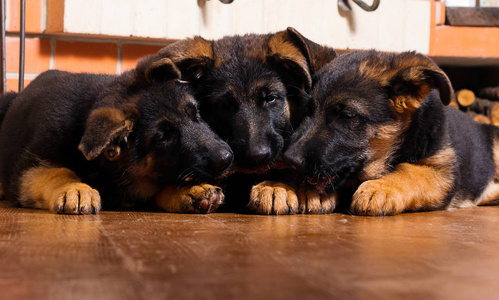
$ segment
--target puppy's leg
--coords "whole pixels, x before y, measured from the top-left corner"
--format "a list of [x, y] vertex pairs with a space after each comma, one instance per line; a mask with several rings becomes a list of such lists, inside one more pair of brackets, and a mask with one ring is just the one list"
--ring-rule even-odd
[[158, 206], [168, 212], [183, 213], [209, 213], [214, 212], [223, 201], [225, 197], [220, 187], [215, 186], [208, 184], [199, 184], [201, 185], [189, 186], [183, 186], [179, 187], [175, 185], [168, 185], [159, 192], [155, 199]]
[[496, 133], [493, 143], [492, 151], [495, 168], [495, 174], [485, 188], [481, 194], [474, 202], [477, 205], [499, 205], [499, 137], [497, 136], [499, 133]]
[[448, 193], [450, 191], [453, 181], [452, 173], [449, 168], [427, 165], [417, 165], [406, 163], [402, 163], [397, 165], [394, 171], [376, 180], [368, 180], [361, 184], [353, 196], [351, 207], [352, 213], [363, 215], [393, 215], [408, 211], [436, 210], [443, 207]]
[[298, 212], [298, 199], [296, 190], [292, 185], [276, 181], [264, 181], [252, 187], [248, 207], [249, 209], [259, 214], [293, 214]]
[[20, 179], [20, 192], [19, 201], [25, 206], [40, 208], [59, 213], [72, 214], [86, 214], [97, 213], [101, 208], [101, 201], [99, 193], [86, 184], [82, 183], [74, 172], [66, 168], [56, 168], [40, 166], [26, 170]]
[[298, 212], [302, 213], [313, 214], [323, 214], [332, 213], [338, 204], [338, 197], [336, 193], [324, 194], [320, 194], [315, 190], [311, 189], [304, 185], [299, 188], [299, 205]]

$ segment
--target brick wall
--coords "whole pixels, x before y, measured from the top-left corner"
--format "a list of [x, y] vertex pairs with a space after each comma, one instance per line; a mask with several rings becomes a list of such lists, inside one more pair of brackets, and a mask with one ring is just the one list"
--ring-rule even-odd
[[[132, 43], [129, 41], [101, 41], [95, 38], [80, 38], [76, 40], [63, 37], [46, 37], [42, 35], [38, 36], [30, 36], [26, 38], [25, 51], [25, 86], [39, 74], [45, 70], [56, 69], [74, 72], [92, 72], [99, 73], [118, 74], [134, 67], [138, 59], [143, 56], [156, 53], [163, 46]], [[17, 91], [18, 87], [19, 65], [19, 38], [10, 34], [6, 37], [6, 55], [7, 91]]]

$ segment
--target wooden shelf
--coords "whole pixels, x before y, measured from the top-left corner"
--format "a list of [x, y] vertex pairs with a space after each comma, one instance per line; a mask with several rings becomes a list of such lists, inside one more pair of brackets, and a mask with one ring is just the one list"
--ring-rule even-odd
[[436, 56], [470, 57], [489, 58], [495, 58], [499, 59], [499, 27], [469, 27], [447, 26], [436, 26], [431, 42], [429, 54]]
[[[499, 27], [482, 27], [450, 26], [437, 24], [435, 16], [435, 9], [432, 9], [433, 21], [431, 25], [429, 51], [428, 55], [434, 57], [439, 61], [453, 62], [458, 65], [490, 65], [499, 66]], [[441, 4], [436, 2], [434, 6]], [[442, 10], [441, 14], [445, 14]]]

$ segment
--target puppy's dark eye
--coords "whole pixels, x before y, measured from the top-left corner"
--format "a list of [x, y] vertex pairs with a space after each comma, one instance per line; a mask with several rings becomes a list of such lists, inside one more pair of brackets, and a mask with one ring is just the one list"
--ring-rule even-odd
[[351, 107], [348, 106], [343, 103], [340, 103], [334, 107], [331, 112], [331, 113], [335, 115], [339, 118], [346, 120], [350, 119], [354, 119], [358, 117], [359, 115], [357, 111]]
[[267, 96], [264, 99], [266, 103], [270, 103], [274, 102], [279, 99], [279, 96], [276, 94], [271, 94]]
[[158, 124], [158, 127], [155, 136], [156, 141], [161, 144], [166, 144], [174, 142], [178, 136], [178, 130], [171, 124], [168, 121], [164, 120]]
[[279, 93], [262, 93], [262, 99], [263, 105], [271, 105], [277, 102], [283, 98]]
[[351, 119], [357, 117], [357, 114], [353, 112], [349, 111], [342, 111], [340, 115], [342, 116], [340, 117], [347, 119]]
[[330, 123], [334, 121], [335, 121], [347, 124], [351, 124], [356, 123], [361, 120], [361, 119], [360, 115], [356, 111], [349, 107], [340, 104], [330, 109], [327, 115], [327, 122]]

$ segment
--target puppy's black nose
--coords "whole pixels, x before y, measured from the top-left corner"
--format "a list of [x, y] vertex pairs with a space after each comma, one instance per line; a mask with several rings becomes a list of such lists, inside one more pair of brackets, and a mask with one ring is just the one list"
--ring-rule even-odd
[[249, 151], [249, 159], [255, 164], [263, 163], [267, 163], [268, 161], [271, 157], [271, 150], [269, 146], [261, 145], [254, 147]]
[[290, 151], [286, 151], [283, 156], [284, 161], [291, 167], [296, 170], [300, 170], [302, 167], [304, 162], [302, 157]]
[[214, 164], [216, 169], [222, 171], [226, 170], [231, 164], [233, 160], [233, 154], [230, 150], [224, 149], [219, 149], [219, 151], [215, 154], [214, 155], [215, 159], [214, 160]]

